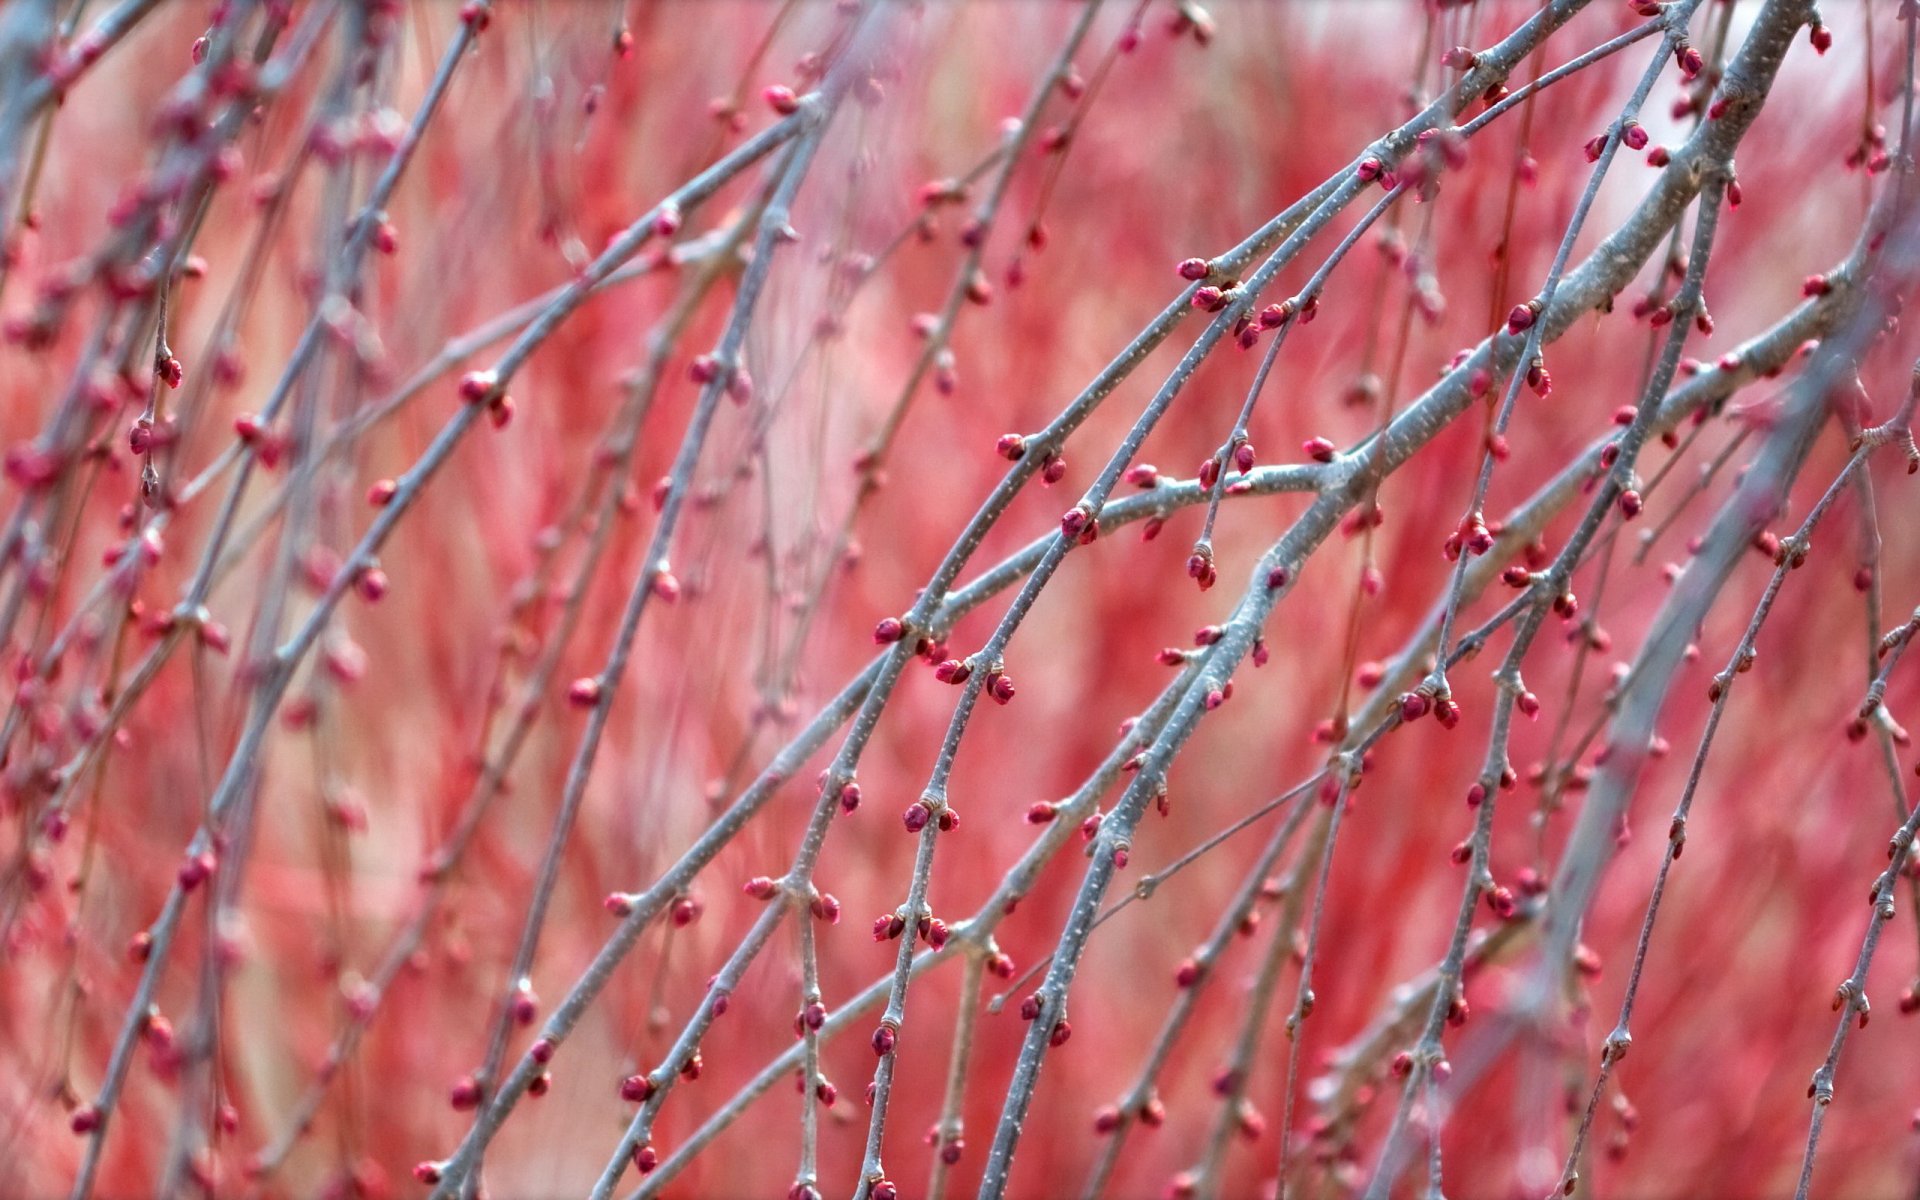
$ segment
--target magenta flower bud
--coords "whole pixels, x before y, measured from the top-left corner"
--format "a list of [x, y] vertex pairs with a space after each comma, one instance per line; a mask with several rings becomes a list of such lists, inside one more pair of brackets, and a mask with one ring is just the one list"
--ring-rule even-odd
[[1183, 279], [1195, 282], [1205, 279], [1212, 271], [1211, 263], [1207, 260], [1199, 258], [1189, 258], [1179, 263], [1176, 269], [1179, 276]]
[[459, 393], [462, 400], [469, 404], [478, 404], [487, 401], [500, 384], [495, 372], [488, 370], [476, 370], [465, 373], [459, 384]]

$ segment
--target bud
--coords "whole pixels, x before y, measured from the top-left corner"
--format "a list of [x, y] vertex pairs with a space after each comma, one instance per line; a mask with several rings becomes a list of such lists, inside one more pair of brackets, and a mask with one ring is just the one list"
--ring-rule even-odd
[[1510, 311], [1506, 324], [1507, 332], [1511, 335], [1518, 336], [1531, 328], [1541, 308], [1539, 300], [1531, 300], [1525, 303], [1517, 305]]

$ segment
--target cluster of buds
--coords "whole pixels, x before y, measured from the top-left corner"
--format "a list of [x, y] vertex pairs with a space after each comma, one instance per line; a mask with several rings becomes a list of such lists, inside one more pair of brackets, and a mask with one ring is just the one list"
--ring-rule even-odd
[[493, 425], [497, 428], [503, 428], [510, 423], [514, 414], [514, 402], [504, 389], [496, 372], [489, 370], [475, 370], [464, 374], [459, 385], [459, 394], [464, 403], [477, 407], [484, 406]]

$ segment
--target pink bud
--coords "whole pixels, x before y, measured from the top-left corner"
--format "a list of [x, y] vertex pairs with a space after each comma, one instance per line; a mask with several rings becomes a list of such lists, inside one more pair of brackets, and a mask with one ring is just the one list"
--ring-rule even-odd
[[1508, 334], [1516, 336], [1525, 332], [1532, 327], [1539, 309], [1537, 300], [1514, 306], [1508, 316], [1506, 326]]
[[488, 370], [475, 370], [464, 374], [459, 385], [459, 395], [466, 404], [477, 404], [487, 402], [500, 385], [495, 372]]

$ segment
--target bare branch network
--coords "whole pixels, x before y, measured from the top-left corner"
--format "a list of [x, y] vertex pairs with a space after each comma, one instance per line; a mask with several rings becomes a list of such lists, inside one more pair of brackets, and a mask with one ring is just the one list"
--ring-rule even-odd
[[1920, 1010], [1920, 807], [1909, 800], [1920, 574], [1915, 502], [1920, 355], [1902, 312], [1920, 274], [1913, 0], [1413, 0], [1267, 6], [1150, 0], [580, 2], [12, 0], [0, 27], [0, 1191], [12, 1196], [907, 1197], [1877, 1196], [1908, 1193], [1920, 1158], [1920, 1060], [1901, 1016]]

